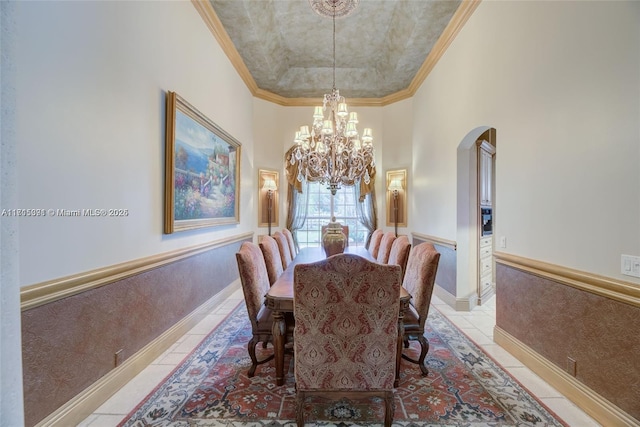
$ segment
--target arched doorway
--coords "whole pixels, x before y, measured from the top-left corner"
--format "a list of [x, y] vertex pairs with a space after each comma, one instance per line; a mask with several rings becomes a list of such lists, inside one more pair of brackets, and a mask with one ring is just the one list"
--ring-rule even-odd
[[[486, 302], [495, 292], [495, 286], [493, 262], [493, 231], [495, 227], [495, 167], [496, 129], [488, 126], [481, 126], [470, 131], [460, 143], [457, 149], [457, 257], [457, 275], [456, 292], [459, 309], [470, 310], [475, 306]], [[491, 222], [488, 228], [486, 222], [489, 218]]]

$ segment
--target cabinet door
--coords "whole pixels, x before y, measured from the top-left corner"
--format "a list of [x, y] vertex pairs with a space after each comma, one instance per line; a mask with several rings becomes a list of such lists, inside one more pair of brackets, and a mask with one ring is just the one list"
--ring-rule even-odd
[[480, 184], [479, 188], [480, 192], [480, 203], [483, 205], [491, 205], [491, 171], [492, 161], [491, 154], [484, 149], [480, 149]]

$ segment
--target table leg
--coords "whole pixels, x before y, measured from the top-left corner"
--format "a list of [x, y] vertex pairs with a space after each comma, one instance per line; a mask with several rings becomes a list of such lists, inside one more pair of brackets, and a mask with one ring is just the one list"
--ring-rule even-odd
[[272, 331], [274, 350], [274, 356], [276, 372], [276, 384], [279, 386], [284, 384], [284, 352], [286, 328], [284, 313], [280, 311], [273, 311], [273, 327]]

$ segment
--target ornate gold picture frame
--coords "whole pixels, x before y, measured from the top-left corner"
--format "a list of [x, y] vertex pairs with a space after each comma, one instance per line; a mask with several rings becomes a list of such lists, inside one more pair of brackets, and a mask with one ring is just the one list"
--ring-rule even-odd
[[239, 223], [241, 144], [234, 138], [174, 92], [167, 92], [166, 105], [165, 195], [165, 215], [164, 232], [168, 234], [178, 231], [221, 225]]

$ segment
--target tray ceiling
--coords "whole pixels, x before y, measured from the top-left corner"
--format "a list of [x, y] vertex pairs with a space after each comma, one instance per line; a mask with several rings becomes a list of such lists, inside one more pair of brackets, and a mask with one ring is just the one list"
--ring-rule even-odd
[[[335, 85], [346, 98], [383, 99], [408, 90], [448, 26], [461, 26], [460, 18], [453, 19], [463, 3], [459, 0], [350, 0], [358, 5], [348, 16], [336, 18], [336, 56]], [[284, 98], [320, 98], [333, 87], [333, 18], [321, 16], [313, 10], [309, 0], [208, 0], [237, 53], [226, 52], [232, 60], [241, 61], [236, 67], [246, 67], [258, 91]]]

